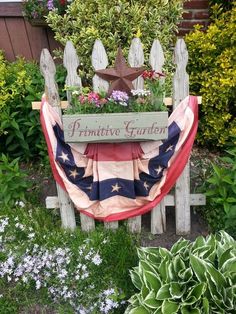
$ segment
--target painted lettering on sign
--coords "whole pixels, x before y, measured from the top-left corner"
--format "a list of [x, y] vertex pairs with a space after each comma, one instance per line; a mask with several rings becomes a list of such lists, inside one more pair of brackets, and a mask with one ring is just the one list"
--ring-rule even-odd
[[157, 122], [153, 122], [151, 126], [139, 127], [135, 126], [135, 120], [123, 121], [123, 125], [119, 128], [113, 128], [109, 125], [103, 126], [99, 125], [97, 128], [93, 129], [86, 125], [81, 125], [81, 117], [71, 122], [68, 126], [68, 136], [72, 138], [73, 136], [80, 137], [119, 137], [123, 132], [123, 136], [128, 139], [134, 139], [142, 135], [164, 134], [166, 130], [166, 127], [159, 127]]
[[116, 113], [106, 114], [64, 115], [62, 116], [65, 141], [69, 143], [84, 142], [108, 142], [131, 141], [154, 140], [160, 140], [168, 137], [168, 112], [143, 112], [138, 113]]
[[135, 120], [129, 120], [131, 121], [126, 121], [124, 122], [125, 126], [125, 137], [128, 138], [136, 138], [136, 137], [141, 135], [145, 135], [150, 134], [148, 135], [157, 134], [164, 134], [166, 129], [166, 127], [158, 127], [157, 123], [155, 122], [149, 127], [135, 127]]
[[106, 127], [102, 126], [99, 125], [97, 129], [92, 129], [86, 125], [81, 128], [81, 119], [77, 119], [68, 125], [68, 129], [70, 130], [68, 134], [69, 137], [74, 137], [76, 132], [76, 136], [81, 137], [92, 137], [114, 136], [119, 136], [121, 131], [120, 128], [111, 128], [108, 124]]

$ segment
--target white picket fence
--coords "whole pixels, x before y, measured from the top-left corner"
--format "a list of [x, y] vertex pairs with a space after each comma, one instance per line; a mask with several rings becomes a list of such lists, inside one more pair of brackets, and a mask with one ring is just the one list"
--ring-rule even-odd
[[[160, 234], [166, 231], [166, 206], [174, 206], [176, 219], [176, 233], [182, 235], [190, 233], [190, 206], [205, 205], [205, 197], [201, 194], [190, 194], [190, 187], [189, 162], [175, 185], [175, 194], [166, 196], [161, 203], [154, 208], [151, 212], [151, 234]], [[174, 108], [189, 94], [189, 77], [186, 71], [188, 59], [188, 54], [185, 43], [183, 39], [178, 39], [174, 52], [174, 61], [176, 65], [176, 69], [173, 81], [173, 99], [166, 99], [165, 101], [172, 104]], [[48, 99], [51, 106], [55, 107], [60, 116], [62, 104], [60, 101], [57, 86], [54, 78], [56, 71], [55, 65], [51, 56], [47, 49], [42, 50], [40, 62], [40, 68], [45, 80], [45, 91]], [[52, 197], [47, 197], [46, 202], [47, 208], [60, 208], [62, 226], [73, 230], [76, 226], [75, 213], [74, 207], [67, 193], [56, 183], [58, 196]], [[81, 79], [76, 72], [80, 62], [72, 42], [67, 42], [64, 52], [64, 59], [63, 64], [67, 70], [66, 85], [82, 87]], [[104, 46], [100, 40], [96, 40], [93, 48], [92, 57], [92, 65], [95, 70], [105, 69], [108, 65], [108, 58]], [[129, 52], [128, 59], [130, 66], [137, 67], [144, 65], [144, 55], [141, 42], [138, 37], [132, 40]], [[149, 62], [152, 69], [156, 71], [161, 72], [165, 60], [162, 47], [158, 40], [154, 40], [150, 53]], [[80, 213], [81, 228], [86, 232], [95, 228], [95, 222], [92, 218]], [[131, 232], [141, 232], [141, 215], [128, 220], [128, 227]], [[98, 92], [99, 89], [108, 90], [108, 83], [95, 74], [93, 78], [93, 89]], [[136, 89], [143, 88], [143, 78], [140, 77], [133, 82]], [[118, 221], [105, 224], [106, 228], [110, 228], [114, 229], [118, 227]], [[34, 104], [33, 109], [39, 109], [39, 104]], [[68, 100], [70, 99], [70, 93], [67, 94]]]

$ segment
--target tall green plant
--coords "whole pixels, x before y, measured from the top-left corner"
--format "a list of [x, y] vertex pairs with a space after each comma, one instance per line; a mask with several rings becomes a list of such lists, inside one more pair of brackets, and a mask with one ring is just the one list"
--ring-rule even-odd
[[117, 48], [121, 46], [126, 57], [132, 39], [135, 37], [140, 37], [143, 44], [146, 60], [148, 61], [147, 53], [150, 51], [151, 45], [154, 39], [158, 38], [162, 44], [167, 54], [166, 72], [170, 71], [171, 67], [171, 53], [170, 48], [175, 38], [175, 32], [183, 11], [182, 6], [183, 0], [121, 0], [117, 1], [111, 0], [76, 0], [68, 7], [66, 15], [61, 16], [55, 12], [51, 12], [47, 18], [47, 21], [55, 34], [55, 39], [59, 41], [64, 46], [68, 40], [72, 41], [76, 48], [81, 62], [80, 73], [84, 80], [91, 84], [93, 73], [91, 65], [91, 56], [93, 45], [96, 39], [101, 39], [107, 51], [110, 62], [114, 61]]
[[227, 155], [221, 159], [225, 166], [219, 166], [215, 164], [212, 164], [212, 174], [205, 184], [207, 200], [207, 207], [205, 215], [208, 219], [210, 225], [214, 231], [219, 230], [219, 228], [223, 228], [227, 230], [231, 233], [236, 236], [236, 147], [232, 147], [226, 151]]
[[27, 174], [20, 169], [19, 164], [19, 158], [13, 159], [15, 160], [10, 160], [6, 155], [2, 154], [0, 158], [0, 205], [4, 205], [13, 206], [18, 203], [26, 200], [26, 196], [27, 190], [31, 185], [29, 181], [27, 181]]
[[205, 239], [201, 236], [197, 238], [194, 242], [182, 239], [175, 243], [169, 251], [163, 248], [142, 248], [138, 250], [139, 261], [139, 265], [131, 271], [131, 278], [138, 292], [132, 296], [125, 314], [186, 314], [214, 314], [218, 313], [231, 314], [235, 313], [236, 303], [235, 285], [236, 283], [236, 241], [223, 231], [218, 236], [210, 235]]

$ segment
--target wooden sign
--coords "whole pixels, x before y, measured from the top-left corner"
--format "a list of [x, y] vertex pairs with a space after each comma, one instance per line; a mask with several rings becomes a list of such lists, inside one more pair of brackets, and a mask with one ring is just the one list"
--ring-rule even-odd
[[65, 140], [67, 143], [86, 142], [115, 142], [157, 140], [167, 139], [168, 135], [168, 112], [133, 112], [131, 113], [122, 113], [100, 114], [85, 114], [63, 115], [62, 118], [63, 123]]

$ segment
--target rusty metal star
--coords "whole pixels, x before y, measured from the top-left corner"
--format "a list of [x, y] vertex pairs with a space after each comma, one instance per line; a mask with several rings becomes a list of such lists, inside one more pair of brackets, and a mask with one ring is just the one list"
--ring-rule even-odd
[[122, 52], [121, 48], [119, 47], [116, 58], [114, 66], [114, 68], [110, 68], [102, 70], [98, 70], [94, 72], [103, 79], [107, 81], [111, 82], [111, 84], [108, 91], [108, 96], [110, 96], [113, 90], [117, 90], [125, 92], [128, 94], [131, 94], [131, 90], [134, 89], [132, 82], [133, 81], [144, 72], [145, 68], [143, 67], [128, 67]]

